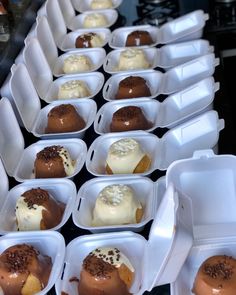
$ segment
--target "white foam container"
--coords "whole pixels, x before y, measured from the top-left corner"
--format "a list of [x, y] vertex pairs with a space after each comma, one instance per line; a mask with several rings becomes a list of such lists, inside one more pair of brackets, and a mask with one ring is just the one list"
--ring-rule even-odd
[[[59, 87], [64, 83], [73, 80], [80, 80], [86, 83], [91, 94], [83, 98], [93, 98], [101, 89], [103, 85], [104, 81], [104, 75], [99, 72], [92, 72], [84, 73], [73, 75], [65, 75], [53, 81], [53, 76], [49, 65], [47, 61], [37, 38], [32, 38], [27, 44], [23, 53], [26, 66], [35, 88], [40, 98], [49, 103], [58, 100], [58, 95]], [[78, 99], [83, 99], [82, 97]]]
[[0, 254], [8, 248], [15, 245], [19, 244], [23, 244], [25, 243], [31, 245], [37, 249], [38, 249], [41, 254], [51, 257], [52, 263], [52, 267], [48, 282], [45, 288], [41, 291], [36, 294], [39, 295], [46, 295], [54, 285], [59, 276], [60, 273], [63, 266], [63, 262], [65, 255], [65, 242], [63, 237], [60, 233], [53, 231], [34, 231], [30, 232], [26, 232], [10, 233], [1, 237], [0, 238]]
[[219, 88], [219, 83], [216, 84], [213, 77], [208, 77], [193, 85], [181, 91], [169, 96], [162, 102], [149, 98], [119, 99], [107, 102], [97, 112], [94, 122], [94, 129], [97, 134], [104, 134], [110, 132], [110, 125], [112, 121], [113, 114], [120, 108], [130, 106], [136, 106], [141, 108], [145, 116], [149, 122], [153, 122], [151, 127], [145, 131], [151, 132], [157, 128], [171, 128], [204, 111], [212, 109], [212, 103], [216, 92]]
[[79, 138], [61, 139], [41, 140], [32, 144], [25, 149], [24, 148], [24, 139], [10, 103], [7, 98], [3, 98], [0, 102], [0, 132], [1, 136], [0, 141], [0, 157], [1, 157], [8, 175], [13, 177], [20, 182], [34, 178], [33, 170], [34, 166], [34, 162], [36, 158], [36, 154], [47, 146], [58, 145], [62, 146], [67, 149], [71, 156], [72, 160], [76, 161], [74, 173], [70, 176], [64, 178], [73, 178], [83, 167], [86, 157], [87, 148], [85, 142]]
[[[37, 137], [45, 139], [60, 138], [83, 138], [86, 131], [93, 123], [96, 115], [97, 110], [97, 106], [95, 101], [91, 99], [75, 99], [63, 101], [57, 101], [53, 102], [45, 107], [41, 109], [40, 99], [39, 98], [33, 84], [26, 67], [24, 64], [19, 64], [17, 65], [13, 65], [11, 69], [12, 74], [9, 83], [10, 92], [19, 113], [22, 121], [26, 129]], [[52, 108], [60, 105], [64, 103], [73, 105], [76, 109], [79, 115], [85, 120], [86, 124], [84, 128], [80, 130], [75, 132], [59, 133], [45, 133], [45, 129], [47, 125], [48, 119], [48, 114]]]
[[228, 255], [235, 258], [236, 242], [236, 217], [235, 213], [236, 207], [235, 189], [236, 181], [236, 172], [235, 168], [236, 162], [236, 157], [233, 155], [215, 155], [212, 150], [200, 150], [195, 152], [192, 158], [187, 159], [174, 162], [167, 170], [167, 185], [172, 182], [183, 194], [187, 194], [192, 200], [194, 245], [176, 281], [171, 287], [171, 294], [175, 295], [179, 294], [184, 295], [190, 295], [194, 280], [201, 263], [209, 257], [215, 255]]
[[[174, 190], [173, 186], [169, 186], [160, 204], [151, 228], [148, 241], [140, 235], [129, 231], [87, 235], [76, 238], [69, 243], [66, 250], [65, 262], [65, 266], [63, 274], [56, 282], [56, 293], [59, 295], [63, 291], [71, 295], [77, 295], [77, 284], [68, 282], [71, 277], [79, 277], [83, 261], [87, 255], [97, 247], [116, 247], [128, 257], [135, 270], [134, 282], [130, 290], [131, 293], [141, 295], [147, 290], [151, 290], [154, 287], [174, 281], [192, 245], [191, 220], [191, 204], [188, 198], [181, 196]], [[77, 258], [75, 264], [74, 260], [75, 254]]]
[[66, 223], [70, 216], [73, 211], [77, 193], [75, 185], [71, 180], [65, 179], [49, 179], [43, 180], [35, 179], [33, 180], [29, 180], [12, 188], [5, 196], [4, 201], [0, 208], [0, 234], [3, 235], [10, 232], [17, 232], [15, 209], [16, 203], [19, 197], [25, 192], [33, 188], [40, 188], [45, 190], [49, 192], [53, 196], [55, 200], [65, 204], [65, 209], [61, 220], [59, 224], [49, 230], [60, 230], [62, 226]]
[[[155, 78], [157, 85], [153, 91], [152, 95], [164, 94], [168, 94], [176, 92], [181, 90], [209, 76], [213, 75], [216, 66], [219, 65], [219, 58], [215, 58], [215, 53], [211, 53], [199, 57], [170, 69], [164, 73], [157, 71], [156, 75], [159, 76]], [[117, 74], [113, 76], [117, 78], [110, 77], [107, 81], [103, 88], [107, 89], [107, 85], [110, 84], [113, 79], [120, 80], [123, 78], [133, 75], [142, 74], [141, 72], [150, 72], [150, 69], [146, 69], [123, 71], [113, 71], [115, 65], [117, 65], [119, 55], [122, 50], [115, 50], [107, 55], [106, 59], [103, 65], [105, 71], [111, 74]], [[147, 52], [147, 57], [149, 53], [153, 53], [158, 49], [154, 48], [143, 48], [144, 51]], [[114, 59], [109, 57], [109, 54], [113, 55], [115, 51], [116, 58]], [[151, 60], [150, 56], [147, 60]], [[155, 85], [153, 81], [151, 85]], [[151, 67], [155, 69], [155, 66]], [[155, 61], [152, 63], [155, 64]]]
[[[73, 221], [76, 226], [90, 231], [93, 233], [112, 232], [128, 230], [136, 232], [140, 232], [148, 222], [154, 218], [159, 206], [165, 191], [165, 177], [159, 178], [157, 182], [153, 183], [149, 178], [139, 176], [123, 177], [118, 177], [114, 176], [109, 178], [103, 177], [94, 178], [86, 182], [80, 187], [72, 215]], [[93, 215], [93, 211], [98, 195], [107, 185], [122, 184], [131, 187], [137, 200], [142, 204], [143, 212], [142, 220], [138, 223], [134, 224], [130, 224], [107, 226], [92, 226]]]
[[107, 9], [96, 11], [87, 11], [82, 13], [78, 15], [74, 14], [76, 13], [71, 10], [69, 11], [74, 13], [66, 13], [64, 9], [67, 7], [68, 10], [68, 3], [64, 1], [58, 1], [63, 2], [62, 12], [64, 12], [64, 16], [65, 22], [68, 28], [72, 31], [85, 28], [84, 26], [85, 18], [90, 15], [93, 15], [94, 13], [103, 15], [107, 21], [106, 25], [102, 26], [97, 26], [97, 28], [99, 27], [104, 28], [108, 28], [115, 24], [118, 18], [118, 12], [114, 9]]
[[[179, 159], [191, 157], [195, 150], [207, 148], [212, 148], [217, 144], [220, 130], [224, 129], [224, 120], [218, 118], [218, 112], [211, 110], [195, 117], [171, 129], [164, 134], [162, 138], [158, 138], [156, 135], [142, 131], [137, 131], [110, 133], [98, 136], [90, 146], [87, 154], [86, 165], [87, 170], [92, 174], [96, 176], [112, 176], [106, 174], [105, 169], [107, 155], [111, 144], [123, 138], [132, 138], [138, 141], [142, 149], [151, 159], [151, 164], [149, 170], [138, 175], [147, 175], [151, 173], [155, 170], [166, 170], [171, 163]], [[123, 176], [129, 174], [116, 174], [116, 176]]]
[[[155, 46], [159, 44], [166, 44], [176, 42], [184, 41], [188, 41], [196, 39], [201, 38], [203, 28], [207, 19], [209, 18], [208, 14], [204, 14], [203, 10], [197, 10], [182, 16], [166, 23], [158, 28], [154, 26], [149, 25], [131, 26], [119, 28], [115, 29], [112, 33], [109, 40], [109, 47], [114, 48], [126, 47], [125, 45], [128, 34], [134, 31], [139, 30], [144, 30], [149, 32], [154, 42], [151, 46]], [[196, 51], [196, 49], [189, 47], [188, 49]]]
[[84, 33], [93, 32], [97, 34], [102, 38], [103, 42], [100, 47], [104, 47], [108, 42], [111, 31], [107, 28], [80, 29], [77, 30], [69, 33], [67, 33], [67, 29], [61, 9], [58, 0], [51, 0], [46, 2], [46, 14], [51, 30], [53, 36], [58, 48], [63, 51], [75, 50], [75, 41], [78, 36], [84, 34]]
[[[101, 48], [88, 48], [86, 49], [74, 50], [66, 53], [58, 57], [58, 60], [57, 60], [53, 69], [53, 76], [58, 77], [66, 74], [64, 72], [63, 70], [64, 60], [68, 57], [72, 55], [82, 56], [86, 56], [90, 60], [92, 65], [90, 69], [86, 71], [83, 72], [88, 72], [97, 71], [103, 64], [104, 59], [106, 55], [105, 49]], [[77, 73], [83, 73], [81, 72], [83, 71], [79, 72]]]
[[[71, 0], [72, 3], [75, 10], [81, 13], [82, 13], [89, 10], [95, 11], [99, 11], [101, 9], [92, 9], [91, 6], [92, 0]], [[121, 0], [112, 0], [112, 8], [115, 9], [119, 7], [123, 1]]]
[[[112, 31], [112, 32], [109, 39], [108, 44], [111, 48], [116, 49], [117, 49], [125, 47], [127, 46], [125, 45], [127, 37], [131, 32], [136, 31], [147, 31], [150, 35], [153, 41], [153, 43], [149, 45], [138, 46], [140, 48], [143, 47], [155, 46], [159, 43], [158, 38], [159, 27], [148, 25], [139, 25], [137, 26], [132, 26], [120, 27]], [[131, 46], [128, 47], [131, 48]], [[134, 47], [138, 47], [136, 46], [134, 46]]]
[[[54, 77], [58, 77], [64, 75], [63, 66], [65, 58], [71, 55], [84, 55], [88, 57], [92, 62], [92, 66], [89, 72], [98, 70], [102, 65], [107, 52], [102, 48], [91, 48], [75, 49], [66, 53], [62, 54], [59, 57], [57, 46], [54, 40], [51, 29], [49, 25], [48, 20], [46, 16], [36, 17], [35, 35], [30, 38], [28, 36], [25, 40], [25, 44], [29, 43], [31, 38], [37, 38], [39, 42], [45, 57], [49, 65]], [[22, 50], [21, 58], [19, 58], [14, 62], [19, 63], [19, 62], [24, 63], [23, 52]], [[77, 73], [82, 73], [81, 71]]]

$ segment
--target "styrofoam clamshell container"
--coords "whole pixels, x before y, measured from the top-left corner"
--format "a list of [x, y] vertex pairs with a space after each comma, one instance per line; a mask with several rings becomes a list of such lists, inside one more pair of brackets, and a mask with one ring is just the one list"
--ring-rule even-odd
[[108, 43], [111, 48], [116, 49], [124, 47], [126, 47], [125, 43], [126, 45], [127, 36], [134, 31], [147, 31], [150, 35], [153, 41], [153, 43], [149, 45], [142, 46], [138, 46], [138, 47], [155, 46], [158, 44], [158, 34], [159, 28], [155, 26], [147, 25], [140, 25], [138, 26], [129, 26], [118, 28], [112, 31], [110, 38]]
[[[95, 139], [90, 146], [87, 154], [86, 163], [87, 170], [92, 174], [96, 176], [112, 176], [106, 174], [105, 169], [109, 147], [115, 142], [123, 138], [133, 138], [140, 144], [141, 148], [151, 159], [151, 163], [150, 168], [145, 172], [138, 175], [147, 175], [151, 173], [155, 170], [166, 170], [171, 163], [179, 159], [187, 158], [191, 156], [195, 150], [207, 148], [212, 148], [217, 144], [219, 136], [219, 131], [224, 128], [224, 120], [218, 118], [218, 112], [211, 110], [195, 117], [171, 129], [164, 134], [162, 138], [158, 138], [156, 135], [142, 131], [137, 131], [110, 133], [102, 135]], [[116, 174], [116, 176], [123, 176], [127, 174]]]
[[215, 93], [219, 88], [219, 83], [216, 84], [213, 77], [209, 77], [177, 93], [168, 96], [162, 103], [154, 99], [146, 98], [126, 99], [110, 101], [104, 104], [97, 112], [94, 122], [94, 129], [97, 134], [102, 134], [110, 132], [110, 125], [112, 121], [113, 114], [122, 107], [132, 106], [136, 106], [142, 109], [144, 115], [148, 121], [152, 123], [151, 127], [145, 131], [151, 132], [157, 128], [171, 128], [192, 117], [211, 108]]
[[[71, 277], [75, 277], [79, 278], [83, 261], [89, 253], [99, 247], [116, 247], [128, 257], [135, 270], [134, 280], [129, 293], [142, 295], [146, 289], [150, 291], [153, 287], [165, 284], [174, 281], [192, 245], [191, 218], [191, 203], [187, 197], [181, 196], [174, 190], [173, 186], [169, 186], [161, 202], [151, 227], [148, 240], [139, 234], [128, 231], [87, 235], [76, 238], [67, 245], [65, 259], [65, 266], [63, 275], [56, 281], [56, 291], [57, 295], [61, 294], [63, 291], [71, 295], [77, 295], [77, 284], [69, 282]], [[75, 263], [74, 261], [75, 253], [77, 258]]]
[[144, 54], [149, 65], [150, 66], [146, 69], [141, 69], [143, 68], [138, 69], [124, 70], [119, 70], [118, 66], [121, 53], [125, 51], [125, 50], [129, 50], [129, 48], [124, 49], [115, 49], [108, 53], [104, 61], [103, 65], [104, 71], [110, 74], [113, 74], [121, 72], [128, 72], [126, 71], [133, 72], [143, 70], [149, 70], [154, 68], [158, 66], [157, 61], [157, 48], [153, 47], [143, 47], [143, 48], [139, 50], [142, 50]]
[[71, 180], [65, 179], [54, 179], [40, 180], [34, 179], [36, 180], [29, 180], [12, 188], [5, 196], [5, 200], [3, 204], [0, 208], [0, 234], [2, 235], [11, 232], [17, 232], [17, 227], [16, 223], [15, 210], [16, 203], [20, 196], [25, 192], [31, 189], [35, 188], [39, 188], [46, 190], [49, 194], [53, 196], [55, 200], [65, 204], [65, 209], [60, 223], [56, 226], [49, 230], [60, 230], [69, 218], [74, 208], [76, 197], [76, 189], [75, 185]]
[[[18, 111], [24, 124], [25, 128], [36, 136], [44, 139], [61, 138], [83, 138], [86, 131], [93, 123], [96, 115], [97, 110], [97, 106], [95, 101], [91, 99], [75, 99], [63, 101], [57, 101], [53, 102], [42, 109], [41, 108], [40, 100], [37, 94], [31, 79], [27, 70], [24, 64], [13, 65], [11, 70], [12, 74], [11, 78], [9, 82], [9, 86], [11, 90], [11, 94], [16, 105]], [[51, 109], [64, 103], [69, 104], [74, 106], [78, 113], [84, 120], [86, 124], [84, 128], [80, 130], [75, 132], [59, 133], [45, 133], [45, 129], [47, 125], [48, 119], [48, 114]], [[27, 80], [27, 83], [24, 82]]]
[[0, 238], [0, 254], [8, 248], [15, 245], [22, 244], [26, 244], [31, 245], [37, 249], [42, 255], [46, 255], [51, 257], [52, 263], [52, 267], [48, 282], [48, 283], [43, 290], [37, 293], [37, 295], [46, 295], [54, 285], [57, 280], [62, 269], [65, 255], [65, 242], [63, 236], [59, 233], [55, 231], [32, 231], [30, 232], [24, 232], [10, 233], [1, 237]]
[[199, 150], [194, 153], [193, 157], [188, 159], [177, 161], [170, 166], [167, 171], [167, 185], [172, 182], [175, 187], [192, 199], [194, 245], [176, 281], [171, 287], [171, 294], [175, 295], [179, 294], [184, 295], [190, 295], [194, 280], [201, 263], [213, 255], [227, 255], [235, 258], [236, 242], [236, 218], [235, 214], [236, 206], [235, 189], [236, 181], [236, 172], [235, 168], [236, 162], [236, 157], [233, 155], [215, 155], [212, 150]]
[[[53, 81], [53, 76], [49, 65], [44, 54], [37, 38], [32, 38], [29, 42], [25, 47], [24, 53], [23, 53], [26, 66], [30, 76], [37, 91], [41, 99], [45, 100], [48, 103], [58, 100], [58, 95], [59, 87], [64, 83], [74, 80], [79, 80], [85, 82], [90, 92], [90, 95], [83, 98], [91, 98], [95, 96], [101, 89], [103, 85], [104, 81], [104, 75], [99, 72], [91, 72], [73, 75], [65, 75]], [[83, 99], [82, 97], [78, 99]]]
[[[219, 59], [215, 57], [214, 53], [210, 53], [199, 57], [170, 69], [164, 73], [157, 71], [158, 73], [159, 79], [155, 79], [158, 86], [154, 87], [156, 91], [153, 91], [152, 95], [164, 94], [168, 94], [176, 92], [181, 90], [209, 76], [213, 75], [216, 66], [219, 65]], [[142, 72], [147, 72], [151, 69], [143, 70], [115, 71], [110, 72], [114, 67], [109, 65], [111, 60], [108, 54], [103, 66], [105, 71], [111, 74], [116, 74], [115, 76], [120, 78], [114, 78], [110, 77], [107, 81], [104, 88], [107, 93], [107, 84], [111, 84], [111, 82], [114, 79], [124, 78], [132, 75], [139, 74]], [[152, 50], [156, 51], [158, 49], [152, 48], [145, 48], [142, 50]], [[111, 54], [115, 51], [117, 52], [116, 56], [119, 56], [121, 50], [114, 50]], [[117, 65], [117, 62], [115, 61], [113, 65]], [[122, 76], [117, 74], [124, 74], [123, 76]]]
[[17, 181], [22, 182], [34, 178], [33, 167], [34, 169], [34, 162], [36, 158], [36, 154], [48, 146], [59, 145], [67, 149], [71, 157], [75, 162], [75, 170], [73, 174], [64, 178], [73, 178], [83, 167], [86, 157], [87, 147], [84, 141], [78, 138], [42, 140], [36, 142], [24, 149], [24, 139], [10, 103], [7, 98], [3, 98], [0, 102], [0, 130], [2, 143], [0, 146], [0, 155], [1, 157], [8, 175], [13, 176]]
[[97, 34], [103, 41], [100, 47], [104, 47], [107, 43], [109, 39], [111, 32], [108, 28], [93, 28], [89, 29], [79, 29], [73, 32], [68, 33], [62, 41], [62, 42], [59, 48], [63, 51], [69, 51], [75, 49], [75, 42], [77, 37], [84, 34], [91, 32]]
[[84, 34], [84, 33], [93, 32], [99, 35], [103, 41], [100, 47], [101, 47], [105, 46], [108, 42], [111, 31], [107, 28], [97, 28], [83, 29], [77, 30], [73, 32], [67, 33], [67, 29], [63, 14], [62, 13], [58, 0], [52, 0], [46, 2], [46, 14], [51, 30], [53, 36], [58, 48], [63, 51], [67, 51], [75, 49], [75, 41], [78, 36]]
[[[84, 183], [80, 188], [77, 197], [75, 206], [72, 215], [73, 221], [76, 226], [90, 231], [93, 233], [122, 231], [127, 230], [136, 232], [140, 232], [150, 220], [154, 219], [155, 215], [165, 191], [165, 177], [159, 178], [157, 182], [153, 183], [149, 178], [139, 176], [123, 177], [118, 177], [114, 176], [109, 178], [103, 177], [94, 178]], [[134, 224], [130, 224], [107, 226], [92, 226], [93, 215], [93, 211], [98, 195], [107, 185], [122, 184], [131, 187], [137, 200], [142, 204], [143, 212], [143, 216], [141, 222]]]
[[84, 25], [85, 20], [87, 16], [92, 15], [95, 13], [97, 14], [101, 14], [106, 20], [107, 21], [106, 25], [101, 26], [97, 26], [97, 27], [108, 28], [115, 24], [118, 18], [118, 12], [114, 9], [103, 9], [105, 10], [93, 11], [87, 11], [78, 15], [74, 17], [68, 25], [68, 28], [73, 31], [85, 28]]
[[[91, 8], [91, 4], [93, 0], [71, 0], [72, 3], [75, 10], [81, 13], [82, 13], [89, 10], [98, 11], [101, 9], [93, 9]], [[111, 8], [115, 9], [119, 7], [123, 1], [121, 0], [112, 0], [112, 6]]]
[[9, 187], [9, 182], [5, 169], [1, 160], [0, 158], [0, 177], [1, 181], [0, 192], [0, 207], [1, 207], [5, 199], [5, 197], [8, 191]]
[[[104, 59], [106, 55], [106, 51], [102, 48], [86, 48], [88, 49], [83, 49], [75, 50], [68, 52], [58, 57], [58, 60], [57, 60], [53, 69], [53, 76], [58, 77], [66, 74], [63, 72], [63, 67], [65, 59], [72, 55], [81, 56], [86, 56], [90, 60], [92, 65], [90, 69], [85, 72], [90, 72], [98, 70], [103, 64]], [[79, 72], [77, 73], [81, 73], [83, 72]]]

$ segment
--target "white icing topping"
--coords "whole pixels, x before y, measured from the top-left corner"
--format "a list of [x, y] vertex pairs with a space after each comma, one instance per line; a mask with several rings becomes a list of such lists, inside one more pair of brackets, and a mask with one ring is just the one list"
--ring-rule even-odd
[[94, 9], [105, 9], [113, 7], [112, 1], [110, 0], [93, 0], [91, 3], [91, 8]]
[[87, 56], [83, 55], [71, 55], [65, 59], [64, 62], [63, 69], [64, 73], [70, 74], [71, 73], [75, 73], [83, 71], [88, 71], [91, 69], [92, 65], [91, 61], [90, 60]]
[[65, 171], [66, 175], [69, 176], [73, 174], [75, 170], [72, 160], [69, 153], [65, 148], [61, 148], [61, 150], [59, 152], [60, 157], [62, 158]]
[[145, 69], [150, 67], [150, 66], [142, 49], [134, 48], [130, 48], [121, 52], [118, 66], [119, 70], [142, 69], [141, 68]]
[[29, 207], [27, 202], [25, 202], [25, 198], [21, 195], [19, 199], [17, 200], [16, 205], [16, 210], [15, 212], [18, 226], [18, 230], [23, 231], [40, 230], [40, 223], [42, 219], [42, 211], [47, 209], [44, 206], [33, 204], [32, 207]]
[[133, 173], [133, 172], [139, 163], [145, 155], [146, 154], [142, 151], [138, 142], [131, 138], [125, 138], [115, 142], [110, 146], [106, 162], [111, 169], [114, 174], [126, 174]]
[[110, 185], [106, 187], [100, 192], [96, 201], [94, 210], [93, 215], [94, 217], [93, 222], [94, 226], [111, 225], [129, 224], [137, 222], [136, 217], [136, 213], [137, 209], [141, 209], [142, 207], [139, 201], [135, 198], [133, 190], [129, 186], [120, 184]]
[[91, 13], [93, 14], [89, 14], [85, 17], [83, 27], [84, 25], [84, 28], [101, 27], [103, 27], [107, 25], [107, 20], [105, 16], [103, 14], [99, 13]]
[[[118, 249], [117, 248], [105, 247], [100, 247], [102, 248], [98, 248], [91, 252], [91, 254], [95, 255], [96, 257], [100, 258], [104, 261], [109, 263], [113, 265], [117, 268], [119, 268], [122, 264], [127, 266], [130, 271], [134, 272], [134, 269], [131, 263], [127, 257]], [[110, 262], [112, 261], [113, 263]], [[107, 258], [109, 259], [106, 259]]]
[[89, 96], [90, 94], [90, 93], [85, 82], [84, 81], [76, 80], [72, 80], [66, 82], [59, 87], [58, 98], [59, 99], [81, 98], [84, 97]]

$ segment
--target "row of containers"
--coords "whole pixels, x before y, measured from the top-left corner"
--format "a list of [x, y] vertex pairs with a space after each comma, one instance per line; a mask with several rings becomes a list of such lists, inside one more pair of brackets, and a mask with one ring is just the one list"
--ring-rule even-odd
[[[190, 295], [195, 275], [202, 261], [211, 255], [222, 253], [233, 257], [235, 246], [235, 227], [234, 166], [235, 157], [228, 155], [217, 156], [217, 144], [220, 132], [224, 127], [224, 122], [212, 108], [214, 96], [219, 87], [212, 76], [219, 61], [215, 58], [212, 48], [206, 40], [198, 39], [201, 35], [207, 17], [201, 10], [191, 13], [166, 24], [159, 28], [147, 26], [121, 28], [110, 32], [108, 28], [92, 29], [99, 34], [104, 34], [104, 44], [108, 43], [113, 50], [107, 54], [103, 48], [74, 49], [75, 36], [89, 31], [80, 27], [86, 14], [92, 13], [88, 8], [89, 1], [64, 1], [48, 0], [39, 12], [36, 23], [25, 42], [25, 46], [1, 90], [2, 98], [0, 102], [0, 126], [1, 138], [0, 153], [4, 166], [0, 162], [0, 176], [2, 181], [0, 189], [0, 232], [3, 236], [0, 239], [1, 252], [13, 245], [21, 243], [28, 243], [34, 246], [42, 253], [51, 257], [53, 265], [47, 286], [39, 294], [45, 294], [55, 285], [57, 295], [64, 293], [78, 295], [76, 283], [71, 283], [71, 278], [79, 276], [84, 258], [95, 248], [107, 246], [119, 248], [130, 260], [135, 269], [135, 280], [130, 290], [131, 294], [140, 294], [162, 284], [171, 283], [171, 294]], [[135, 224], [112, 226], [93, 226], [92, 214], [97, 196], [102, 189], [111, 184], [126, 184], [132, 187], [144, 210], [142, 221]], [[17, 232], [15, 212], [16, 201], [25, 191], [38, 187], [47, 190], [60, 202], [66, 204], [61, 222], [55, 227], [49, 230], [26, 232]], [[55, 106], [66, 102], [56, 98], [60, 85], [68, 80], [84, 80], [89, 86], [91, 96], [81, 99], [73, 99], [65, 101], [74, 105], [86, 122], [86, 127], [78, 133], [45, 134], [48, 112]], [[150, 169], [144, 173], [136, 175], [107, 175], [105, 171], [106, 159], [110, 145], [121, 138], [135, 138], [152, 160]], [[52, 145], [60, 145], [67, 149], [75, 164], [74, 174], [61, 179], [36, 179], [33, 171], [36, 154], [44, 148]], [[149, 30], [155, 42], [152, 46], [142, 47], [152, 66], [148, 70], [116, 72], [117, 61], [123, 48], [127, 33], [137, 29]], [[111, 133], [109, 129], [112, 116], [117, 109], [131, 104], [142, 107], [147, 117], [154, 124], [149, 130]], [[152, 97], [118, 101], [113, 98], [120, 81], [131, 75], [143, 76], [150, 87]], [[90, 72], [73, 75], [63, 75], [62, 68], [64, 59], [71, 54], [87, 54], [93, 62], [94, 68]], [[66, 246], [60, 230], [71, 215], [75, 226], [88, 230], [94, 234], [77, 237]], [[77, 192], [73, 177], [80, 172], [84, 164], [89, 172], [96, 177], [84, 183]], [[19, 125], [23, 126], [41, 140], [25, 148], [24, 141]], [[82, 138], [92, 123], [98, 136], [88, 148]], [[156, 170], [167, 170], [167, 175], [154, 182], [147, 176]], [[139, 233], [150, 220], [154, 220], [147, 241]], [[106, 102], [97, 112], [97, 105], [94, 98], [101, 91]], [[14, 177], [20, 183], [9, 191], [7, 174]], [[161, 127], [170, 129], [160, 139], [151, 132]], [[98, 71], [101, 67], [111, 76], [106, 82], [102, 73]], [[159, 102], [156, 98], [160, 93], [169, 95], [163, 102]], [[109, 11], [108, 15], [114, 16], [109, 25], [116, 19], [116, 14]], [[113, 0], [114, 8], [118, 7], [122, 2]], [[49, 104], [41, 109], [40, 99]], [[165, 73], [155, 70], [156, 66], [165, 69]], [[165, 45], [159, 48], [154, 46], [173, 42], [181, 42]], [[69, 52], [58, 55], [58, 49]], [[67, 33], [67, 28], [71, 29], [72, 33]], [[76, 10], [81, 13], [76, 16]], [[74, 257], [78, 258], [74, 264]]]

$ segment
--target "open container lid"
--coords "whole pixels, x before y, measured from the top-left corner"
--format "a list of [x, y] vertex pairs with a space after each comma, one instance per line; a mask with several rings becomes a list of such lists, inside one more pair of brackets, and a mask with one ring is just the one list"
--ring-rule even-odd
[[23, 58], [30, 76], [32, 80], [34, 86], [40, 98], [42, 99], [45, 97], [48, 90], [50, 86], [53, 81], [53, 77], [52, 72], [46, 58], [41, 46], [37, 38], [31, 38], [27, 43], [23, 52]]
[[0, 101], [0, 135], [1, 133], [0, 142], [1, 142], [0, 147], [0, 157], [1, 157], [8, 175], [13, 176], [15, 170], [24, 150], [24, 146], [25, 144], [23, 136], [16, 118], [13, 110], [11, 104], [7, 98], [2, 98]]
[[[12, 95], [13, 98], [24, 125], [28, 132], [32, 132], [34, 124], [39, 113], [41, 109], [41, 103], [30, 76], [26, 67], [24, 64], [19, 63], [19, 64], [13, 66], [11, 70], [12, 74], [9, 83]], [[27, 83], [24, 82], [27, 81]]]
[[[71, 287], [69, 281], [72, 275], [78, 276], [80, 272], [83, 260], [90, 252], [98, 247], [116, 247], [128, 257], [135, 269], [135, 279], [130, 291], [131, 293], [140, 295], [156, 286], [172, 282], [175, 280], [188, 254], [193, 242], [192, 231], [191, 204], [190, 199], [180, 195], [175, 192], [174, 187], [170, 185], [167, 189], [164, 195], [154, 219], [151, 228], [147, 242], [141, 235], [128, 231], [97, 234], [81, 236], [76, 238], [69, 243], [66, 250], [64, 274], [56, 281], [56, 291], [58, 295], [63, 291], [68, 292], [72, 295], [77, 294], [77, 288]], [[77, 261], [75, 266], [73, 258], [76, 253], [79, 253]]]
[[161, 26], [159, 30], [159, 41], [161, 44], [165, 44], [177, 41], [183, 41], [195, 39], [200, 38], [202, 34], [202, 30], [205, 25], [205, 22], [209, 19], [209, 15], [205, 14], [203, 10], [196, 10], [192, 12], [191, 12], [173, 20]]
[[0, 160], [0, 177], [1, 181], [0, 192], [0, 207], [1, 207], [4, 201], [6, 196], [9, 189], [9, 182], [5, 169], [1, 160], [1, 157]]
[[36, 36], [41, 46], [46, 58], [49, 65], [52, 70], [54, 66], [58, 57], [58, 50], [50, 27], [48, 21], [47, 17], [45, 15], [36, 18]]
[[194, 153], [192, 158], [187, 159], [174, 162], [169, 167], [167, 171], [167, 184], [172, 183], [183, 193], [188, 195], [192, 199], [193, 209], [193, 226], [194, 242], [201, 241], [217, 238], [221, 239], [228, 236], [235, 236], [236, 232], [236, 200], [235, 196], [236, 182], [236, 156], [232, 155], [215, 155], [212, 150], [199, 150]]

